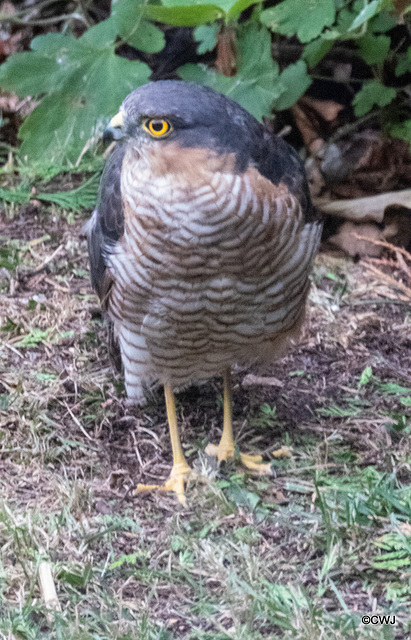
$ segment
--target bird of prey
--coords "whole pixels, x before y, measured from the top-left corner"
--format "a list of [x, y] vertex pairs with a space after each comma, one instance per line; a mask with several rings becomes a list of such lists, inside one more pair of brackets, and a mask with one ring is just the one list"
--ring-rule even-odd
[[[167, 80], [149, 83], [134, 90], [122, 103], [119, 113], [111, 120], [108, 131], [117, 142], [102, 175], [97, 207], [87, 226], [92, 283], [110, 320], [115, 341], [119, 344], [128, 398], [138, 403], [144, 402], [145, 390], [156, 384], [163, 384], [174, 461], [170, 477], [163, 486], [139, 485], [138, 490], [158, 489], [174, 491], [181, 502], [185, 502], [184, 483], [190, 469], [184, 457], [177, 426], [174, 391], [221, 374], [224, 380], [224, 410], [223, 431], [220, 443], [206, 448], [221, 461], [235, 456], [232, 427], [230, 367], [266, 363], [278, 358], [298, 335], [303, 320], [311, 267], [319, 242], [322, 227], [312, 204], [302, 163], [296, 152], [280, 137], [274, 135], [235, 102], [209, 88], [182, 81]], [[241, 454], [242, 463], [254, 469], [262, 458]]]

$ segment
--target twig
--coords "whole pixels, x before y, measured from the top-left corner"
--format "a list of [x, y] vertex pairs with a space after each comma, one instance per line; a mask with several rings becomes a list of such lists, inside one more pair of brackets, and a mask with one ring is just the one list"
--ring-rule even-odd
[[356, 234], [352, 234], [357, 238], [371, 243], [377, 245], [383, 246], [391, 250], [396, 253], [398, 252], [402, 254], [411, 260], [411, 254], [405, 249], [392, 244], [385, 241], [368, 238], [368, 237]]
[[87, 432], [73, 413], [70, 408], [66, 402], [63, 403], [68, 412], [75, 423], [86, 437], [88, 439], [93, 442], [95, 442], [94, 440]]
[[[56, 258], [59, 253], [63, 250], [64, 246], [60, 245], [52, 254], [45, 258], [39, 267], [33, 271], [26, 272], [22, 275], [25, 279], [30, 278], [42, 272], [45, 268], [52, 260]], [[50, 239], [50, 236], [45, 236], [37, 240], [36, 244], [46, 239]], [[33, 240], [31, 246], [35, 246]]]
[[[322, 463], [317, 464], [303, 467], [296, 467], [292, 470], [288, 469], [288, 473], [299, 473], [308, 471], [312, 470], [316, 470], [328, 468], [334, 468], [343, 466], [344, 463], [337, 464], [337, 463]], [[285, 477], [280, 475], [276, 467], [277, 477], [282, 479]], [[290, 476], [285, 476], [288, 477]]]
[[399, 250], [397, 252], [396, 250], [396, 255], [397, 261], [400, 267], [410, 278], [411, 280], [411, 270], [409, 266], [406, 263], [402, 254], [403, 252]]
[[354, 122], [340, 127], [335, 133], [327, 139], [327, 145], [334, 143], [338, 141], [342, 138], [351, 133], [360, 127], [364, 123], [374, 119], [380, 115], [381, 111], [372, 111], [365, 115], [356, 119]]
[[16, 348], [9, 344], [5, 342], [4, 345], [6, 347], [13, 351], [13, 352], [21, 358], [24, 359], [24, 357]]
[[365, 267], [377, 275], [381, 278], [381, 280], [394, 287], [399, 289], [405, 293], [411, 300], [411, 290], [406, 285], [385, 273], [380, 270], [368, 262], [364, 262]]
[[404, 306], [409, 306], [409, 302], [402, 300], [396, 300], [380, 298], [375, 299], [361, 300], [350, 302], [341, 301], [341, 307], [351, 307], [367, 305], [382, 305], [386, 304]]
[[65, 14], [48, 18], [39, 19], [35, 20], [26, 20], [17, 18], [13, 16], [9, 16], [4, 14], [0, 14], [0, 20], [5, 21], [16, 24], [27, 26], [43, 26], [50, 25], [65, 21], [68, 21], [72, 19], [76, 19], [84, 23], [89, 26], [85, 18], [79, 13], [75, 12], [71, 14]]
[[[395, 255], [396, 261], [389, 263], [388, 262], [389, 266], [394, 266], [399, 267], [411, 280], [411, 269], [407, 264], [403, 256], [404, 256], [411, 261], [411, 254], [405, 249], [392, 244], [386, 241], [377, 240], [360, 235], [356, 234], [352, 234], [355, 238], [366, 241], [372, 244], [382, 246], [392, 251]], [[375, 261], [378, 259], [373, 259], [369, 258], [369, 260], [373, 260]], [[378, 261], [381, 263], [381, 260]]]

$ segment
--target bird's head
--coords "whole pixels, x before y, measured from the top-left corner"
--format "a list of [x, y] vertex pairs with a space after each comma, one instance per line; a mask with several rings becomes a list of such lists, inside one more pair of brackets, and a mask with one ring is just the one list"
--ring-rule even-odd
[[234, 154], [238, 168], [247, 166], [252, 145], [251, 141], [261, 135], [262, 125], [252, 116], [235, 102], [209, 88], [183, 81], [164, 80], [146, 84], [133, 91], [123, 102], [118, 113], [111, 121], [106, 131], [105, 136], [133, 147], [137, 153], [142, 154], [172, 146], [181, 149], [202, 149], [219, 154]]

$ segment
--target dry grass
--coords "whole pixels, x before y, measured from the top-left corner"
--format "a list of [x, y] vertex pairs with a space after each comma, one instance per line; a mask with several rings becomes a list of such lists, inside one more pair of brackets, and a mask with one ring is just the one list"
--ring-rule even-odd
[[[202, 473], [188, 488], [188, 509], [181, 508], [170, 495], [131, 496], [134, 484], [167, 477], [171, 460], [162, 395], [156, 392], [143, 409], [127, 409], [122, 381], [114, 376], [108, 360], [101, 317], [89, 285], [85, 242], [79, 239], [80, 221], [67, 225], [63, 211], [34, 209], [30, 204], [11, 220], [4, 215], [0, 253], [1, 318], [0, 451], [1, 476], [0, 543], [2, 549], [0, 623], [1, 639], [152, 640], [213, 640], [406, 638], [410, 632], [411, 577], [409, 559], [411, 547], [410, 344], [411, 321], [406, 293], [406, 272], [391, 264], [355, 263], [323, 254], [316, 260], [309, 318], [299, 347], [256, 379], [239, 371], [234, 396], [237, 440], [245, 449], [265, 451], [277, 474], [274, 480], [246, 476], [233, 465], [218, 471], [204, 453], [206, 443], [217, 438], [221, 428], [221, 386], [218, 380], [180, 395], [178, 409], [187, 458]], [[39, 592], [38, 567], [46, 559], [51, 565], [62, 611], [46, 611]], [[360, 617], [373, 612], [396, 615], [395, 625], [363, 625]], [[271, 452], [283, 446], [291, 449], [291, 457], [274, 459]]]

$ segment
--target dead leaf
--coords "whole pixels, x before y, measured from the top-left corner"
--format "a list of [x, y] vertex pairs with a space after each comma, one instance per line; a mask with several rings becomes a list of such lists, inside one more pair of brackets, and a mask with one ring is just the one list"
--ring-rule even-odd
[[316, 154], [321, 147], [322, 147], [323, 141], [321, 137], [318, 133], [319, 128], [318, 123], [316, 123], [312, 120], [301, 106], [297, 103], [291, 110], [296, 124], [302, 136], [305, 145], [310, 148], [313, 143], [315, 143]]
[[0, 39], [0, 58], [6, 58], [10, 55], [17, 52], [19, 49], [19, 44], [22, 38], [22, 32], [16, 32], [16, 33], [5, 38]]
[[305, 96], [299, 100], [299, 105], [306, 105], [316, 112], [318, 114], [327, 122], [331, 122], [335, 120], [340, 112], [340, 111], [344, 109], [344, 106], [332, 100], [321, 100], [307, 96]]
[[285, 384], [283, 382], [274, 377], [267, 377], [259, 376], [252, 374], [247, 374], [242, 381], [242, 386], [252, 386], [256, 385], [269, 386], [273, 386], [282, 388]]
[[215, 64], [218, 71], [224, 75], [230, 77], [236, 75], [237, 65], [237, 57], [235, 35], [235, 31], [230, 28], [223, 28], [217, 36], [217, 58]]
[[[369, 241], [376, 240], [381, 240], [382, 236], [382, 232], [375, 224], [369, 223], [357, 224], [350, 221], [346, 221], [340, 226], [337, 234], [328, 239], [329, 243], [339, 248], [352, 257], [364, 256], [379, 257], [383, 250], [381, 246], [374, 244]], [[357, 237], [360, 235], [361, 239]]]

